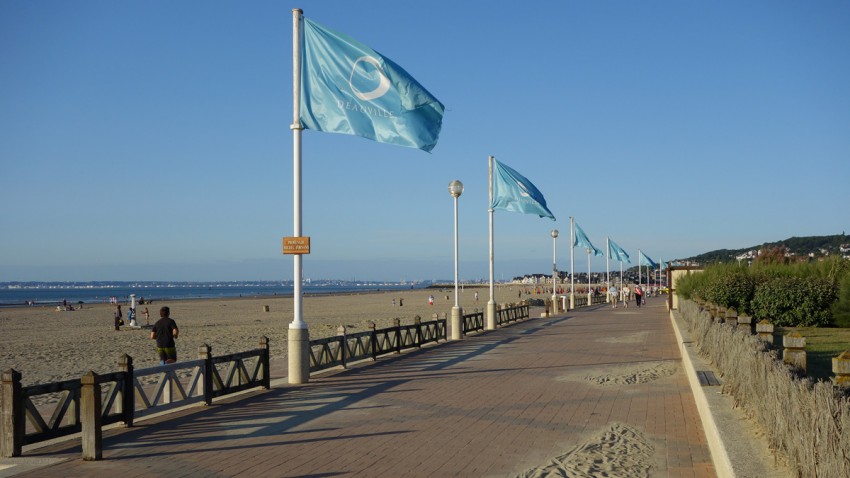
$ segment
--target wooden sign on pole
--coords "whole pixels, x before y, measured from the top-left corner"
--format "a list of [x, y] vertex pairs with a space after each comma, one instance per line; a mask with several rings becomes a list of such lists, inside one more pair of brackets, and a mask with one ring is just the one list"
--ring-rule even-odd
[[283, 254], [310, 254], [310, 236], [304, 236], [302, 237], [283, 237]]

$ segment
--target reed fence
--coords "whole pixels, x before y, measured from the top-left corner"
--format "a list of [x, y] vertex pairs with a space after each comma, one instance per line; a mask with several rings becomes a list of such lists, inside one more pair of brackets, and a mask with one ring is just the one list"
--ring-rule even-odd
[[772, 449], [801, 477], [843, 478], [850, 476], [850, 402], [844, 392], [828, 381], [816, 381], [800, 376], [780, 360], [777, 353], [744, 329], [712, 320], [711, 314], [693, 302], [679, 299], [681, 317], [687, 322], [698, 351], [716, 365], [724, 379], [723, 391], [731, 395], [735, 403], [760, 424]]

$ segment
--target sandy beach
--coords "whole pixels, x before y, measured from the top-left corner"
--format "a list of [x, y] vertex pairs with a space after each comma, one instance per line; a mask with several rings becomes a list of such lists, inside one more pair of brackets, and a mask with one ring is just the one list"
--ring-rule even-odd
[[[73, 311], [56, 311], [54, 307], [21, 307], [0, 309], [0, 366], [4, 371], [12, 368], [22, 373], [22, 383], [26, 385], [78, 378], [88, 371], [104, 373], [118, 370], [117, 364], [123, 353], [132, 356], [137, 369], [158, 365], [154, 342], [146, 329], [113, 329], [113, 305], [95, 304]], [[145, 325], [143, 310], [149, 308], [151, 325], [158, 319], [160, 306], [167, 305], [181, 332], [177, 342], [178, 360], [196, 359], [200, 345], [209, 344], [215, 356], [257, 348], [261, 336], [269, 337], [273, 362], [285, 363], [288, 326], [293, 317], [293, 299], [284, 297], [165, 301], [137, 306], [138, 324]], [[434, 313], [450, 313], [455, 300], [453, 288], [333, 295], [304, 297], [304, 319], [309, 327], [311, 339], [337, 335], [337, 328], [343, 325], [353, 332], [367, 330], [369, 321], [374, 321], [378, 328], [389, 327], [397, 317], [405, 324], [413, 323], [415, 315], [429, 321]], [[465, 287], [458, 296], [465, 313], [485, 309], [489, 295], [487, 287]], [[517, 302], [520, 286], [505, 286], [497, 289], [496, 298], [497, 303]], [[434, 306], [428, 304], [429, 295], [434, 295]], [[542, 297], [523, 293], [523, 298]], [[126, 319], [126, 303], [122, 307]]]

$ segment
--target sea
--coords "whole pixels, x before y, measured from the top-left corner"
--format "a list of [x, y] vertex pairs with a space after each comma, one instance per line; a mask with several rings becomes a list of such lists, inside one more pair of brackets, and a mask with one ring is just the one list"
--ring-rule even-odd
[[[181, 282], [177, 283], [161, 282], [112, 282], [108, 283], [0, 283], [0, 307], [20, 306], [29, 304], [38, 305], [78, 304], [109, 303], [113, 298], [122, 303], [128, 302], [133, 293], [137, 302], [142, 299], [159, 301], [168, 300], [203, 299], [249, 297], [292, 296], [294, 287], [291, 283], [271, 282], [225, 282], [207, 283]], [[302, 285], [303, 294], [331, 294], [371, 292], [397, 290], [407, 290], [426, 287], [428, 283], [390, 283], [329, 281]]]

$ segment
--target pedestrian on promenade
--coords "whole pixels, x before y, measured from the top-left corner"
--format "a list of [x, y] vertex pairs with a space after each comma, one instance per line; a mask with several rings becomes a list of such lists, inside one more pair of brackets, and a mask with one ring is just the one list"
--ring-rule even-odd
[[640, 307], [642, 303], [643, 297], [643, 292], [642, 288], [638, 285], [636, 285], [634, 289], [635, 298], [637, 306], [638, 307]]
[[123, 323], [122, 318], [123, 316], [120, 303], [116, 307], [114, 314], [114, 329], [117, 331], [121, 330], [120, 329], [120, 325]]
[[619, 297], [618, 295], [619, 293], [618, 289], [614, 286], [611, 286], [608, 290], [608, 292], [610, 299], [613, 304], [613, 308], [617, 308], [617, 304]]
[[160, 310], [160, 319], [155, 323], [151, 332], [151, 339], [157, 340], [157, 352], [159, 356], [161, 365], [173, 363], [176, 361], [176, 347], [175, 340], [179, 334], [179, 330], [175, 321], [170, 318], [170, 308], [164, 305]]
[[631, 296], [631, 292], [628, 286], [629, 285], [624, 285], [623, 290], [623, 297], [624, 307], [628, 309], [628, 304], [630, 300]]

